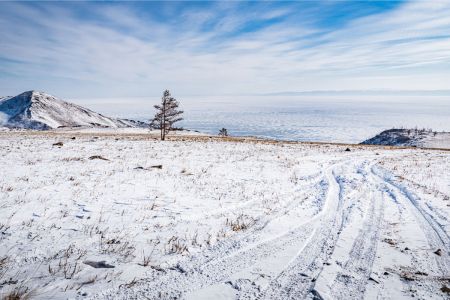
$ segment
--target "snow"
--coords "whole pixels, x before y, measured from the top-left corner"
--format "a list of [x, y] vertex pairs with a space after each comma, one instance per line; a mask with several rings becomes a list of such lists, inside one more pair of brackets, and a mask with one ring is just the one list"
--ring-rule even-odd
[[391, 129], [382, 132], [374, 137], [362, 142], [362, 144], [375, 145], [407, 146], [411, 147], [432, 148], [450, 149], [450, 132], [433, 132], [432, 130], [404, 129]]
[[[88, 133], [100, 135], [149, 135], [159, 137], [161, 131], [153, 129], [138, 127], [114, 128], [107, 128], [85, 127], [75, 127], [77, 128], [70, 127], [65, 128], [59, 128], [51, 131], [57, 133], [63, 133], [84, 134]], [[205, 134], [196, 131], [186, 130], [177, 130], [175, 131], [170, 131], [168, 135], [171, 136], [180, 136], [178, 135], [187, 136], [205, 136]]]
[[[326, 299], [399, 299], [403, 298], [444, 299], [449, 295], [441, 290], [448, 282], [450, 271], [450, 208], [450, 152], [442, 150], [394, 149], [379, 146], [314, 144], [211, 138], [180, 133], [163, 142], [150, 138], [148, 133], [129, 129], [78, 130], [57, 130], [48, 132], [0, 131], [0, 298], [15, 290], [27, 290], [32, 298], [43, 299], [91, 298], [208, 299], [299, 299], [319, 297]], [[102, 262], [115, 268], [93, 268]]]
[[22, 128], [43, 130], [64, 127], [77, 127], [81, 126], [94, 127], [109, 127], [116, 128], [145, 126], [145, 123], [128, 120], [124, 120], [109, 118], [82, 107], [59, 99], [55, 97], [42, 92], [28, 91], [14, 97], [5, 97], [0, 99], [0, 125], [17, 128]]

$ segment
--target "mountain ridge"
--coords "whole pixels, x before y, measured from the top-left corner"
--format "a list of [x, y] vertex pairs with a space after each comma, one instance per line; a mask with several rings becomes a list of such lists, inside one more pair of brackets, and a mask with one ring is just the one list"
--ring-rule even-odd
[[108, 117], [76, 104], [65, 101], [43, 92], [32, 90], [21, 93], [16, 96], [0, 97], [0, 125], [6, 127], [30, 129], [45, 130], [67, 127], [92, 127], [115, 128], [122, 128], [145, 127], [147, 123], [125, 119], [119, 119]]

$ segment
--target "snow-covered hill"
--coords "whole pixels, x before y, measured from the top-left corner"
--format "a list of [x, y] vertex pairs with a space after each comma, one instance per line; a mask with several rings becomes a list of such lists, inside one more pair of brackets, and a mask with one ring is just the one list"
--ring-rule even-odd
[[0, 126], [44, 130], [65, 127], [81, 127], [79, 126], [92, 127], [120, 128], [133, 127], [143, 127], [145, 123], [129, 120], [118, 119], [107, 117], [75, 104], [64, 101], [42, 92], [32, 91], [28, 91], [14, 97], [6, 97], [0, 98]]
[[374, 137], [367, 140], [360, 144], [373, 145], [405, 146], [425, 148], [450, 148], [450, 132], [434, 132], [430, 130], [406, 129], [390, 129], [382, 132]]
[[163, 143], [146, 135], [109, 135], [67, 132], [0, 131], [0, 299], [272, 299], [449, 299], [450, 243], [450, 152], [441, 150], [391, 149], [383, 147], [349, 146], [340, 145], [292, 143], [180, 137]]

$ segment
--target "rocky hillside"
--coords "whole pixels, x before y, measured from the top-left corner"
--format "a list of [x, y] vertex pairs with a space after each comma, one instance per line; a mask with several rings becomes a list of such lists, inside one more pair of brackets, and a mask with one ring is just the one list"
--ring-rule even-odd
[[364, 141], [360, 144], [373, 145], [405, 146], [415, 147], [428, 148], [445, 148], [450, 149], [450, 132], [435, 132], [431, 130], [417, 129], [390, 129], [382, 132], [374, 137]]
[[107, 117], [75, 104], [64, 101], [42, 92], [32, 91], [28, 91], [14, 97], [6, 97], [0, 98], [0, 126], [19, 128], [43, 130], [67, 127], [95, 127], [114, 128], [143, 127], [146, 123], [130, 120], [118, 119]]

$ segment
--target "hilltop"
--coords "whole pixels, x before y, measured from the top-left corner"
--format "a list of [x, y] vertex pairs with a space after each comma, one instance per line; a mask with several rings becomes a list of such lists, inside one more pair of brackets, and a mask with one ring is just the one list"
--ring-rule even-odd
[[362, 142], [361, 144], [368, 145], [378, 145], [397, 146], [401, 146], [425, 148], [450, 148], [450, 132], [436, 132], [431, 130], [419, 129], [389, 129], [391, 130], [386, 130], [377, 135], [376, 136]]
[[107, 117], [83, 107], [63, 100], [43, 92], [33, 91], [28, 91], [13, 97], [4, 97], [0, 98], [0, 125], [12, 128], [21, 128], [28, 129], [45, 130], [66, 127], [89, 127], [112, 128], [123, 128], [142, 127], [147, 124], [137, 121]]

